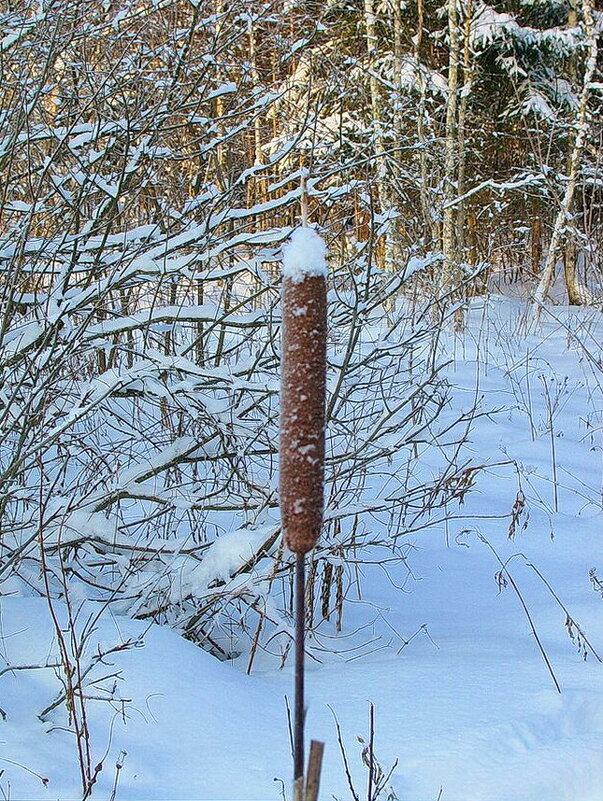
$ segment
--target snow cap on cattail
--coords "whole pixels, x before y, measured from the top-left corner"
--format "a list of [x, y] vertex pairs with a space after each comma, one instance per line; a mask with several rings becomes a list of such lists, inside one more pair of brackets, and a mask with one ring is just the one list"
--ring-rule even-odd
[[282, 342], [282, 362], [279, 464], [280, 475], [279, 486], [281, 517], [286, 543], [294, 553], [306, 553], [316, 545], [321, 530], [324, 499], [324, 483], [326, 364], [326, 245], [313, 228], [302, 228], [295, 231], [283, 249]]

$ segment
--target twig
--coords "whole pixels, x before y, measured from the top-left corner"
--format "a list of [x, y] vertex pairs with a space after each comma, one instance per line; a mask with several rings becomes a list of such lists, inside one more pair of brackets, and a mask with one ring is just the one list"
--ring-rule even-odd
[[374, 706], [372, 702], [369, 702], [369, 733], [368, 756], [369, 760], [368, 775], [367, 801], [373, 801], [373, 786], [374, 764]]
[[507, 564], [503, 562], [494, 548], [482, 534], [478, 533], [480, 539], [492, 552], [501, 567], [501, 573], [505, 573], [521, 604], [530, 626], [531, 630], [557, 691], [561, 694], [561, 688], [553, 669], [547, 654], [537, 632], [531, 616], [527, 606], [520, 590], [508, 569]]
[[328, 707], [332, 714], [335, 722], [337, 734], [337, 741], [341, 753], [348, 785], [354, 801], [360, 801], [359, 796], [355, 789], [352, 779], [346, 753], [342, 738], [341, 729], [336, 715], [332, 707], [329, 704]]
[[603, 662], [603, 660], [592, 645], [582, 629], [571, 615], [548, 581], [537, 567], [532, 562], [526, 562], [526, 565], [534, 571], [545, 585], [551, 594], [565, 614], [567, 618], [576, 628], [580, 636], [598, 662]]

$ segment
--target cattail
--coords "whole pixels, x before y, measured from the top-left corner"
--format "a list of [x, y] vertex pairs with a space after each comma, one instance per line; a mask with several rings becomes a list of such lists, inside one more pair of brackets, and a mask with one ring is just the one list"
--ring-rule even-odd
[[325, 243], [312, 228], [302, 228], [295, 231], [283, 250], [282, 351], [281, 413], [280, 420], [280, 507], [285, 540], [291, 551], [300, 554], [308, 553], [316, 544], [322, 524], [324, 496], [324, 452], [326, 369], [326, 276]]

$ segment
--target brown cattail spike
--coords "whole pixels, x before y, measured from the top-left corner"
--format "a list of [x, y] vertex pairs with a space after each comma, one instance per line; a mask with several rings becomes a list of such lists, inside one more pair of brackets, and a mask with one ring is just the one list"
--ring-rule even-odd
[[296, 230], [284, 250], [283, 273], [282, 368], [280, 434], [280, 480], [279, 484], [281, 516], [287, 546], [295, 553], [306, 553], [316, 545], [321, 530], [324, 498], [324, 452], [326, 373], [326, 271], [324, 242], [313, 229], [303, 228]]

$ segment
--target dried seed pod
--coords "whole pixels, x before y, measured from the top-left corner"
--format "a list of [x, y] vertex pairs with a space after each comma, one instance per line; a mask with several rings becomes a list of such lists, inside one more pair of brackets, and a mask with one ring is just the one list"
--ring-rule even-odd
[[282, 314], [282, 361], [279, 464], [280, 476], [279, 487], [281, 516], [286, 543], [293, 552], [306, 553], [316, 545], [322, 524], [324, 496], [324, 483], [326, 364], [326, 271], [324, 242], [314, 230], [306, 228], [295, 231], [288, 246], [284, 248]]

